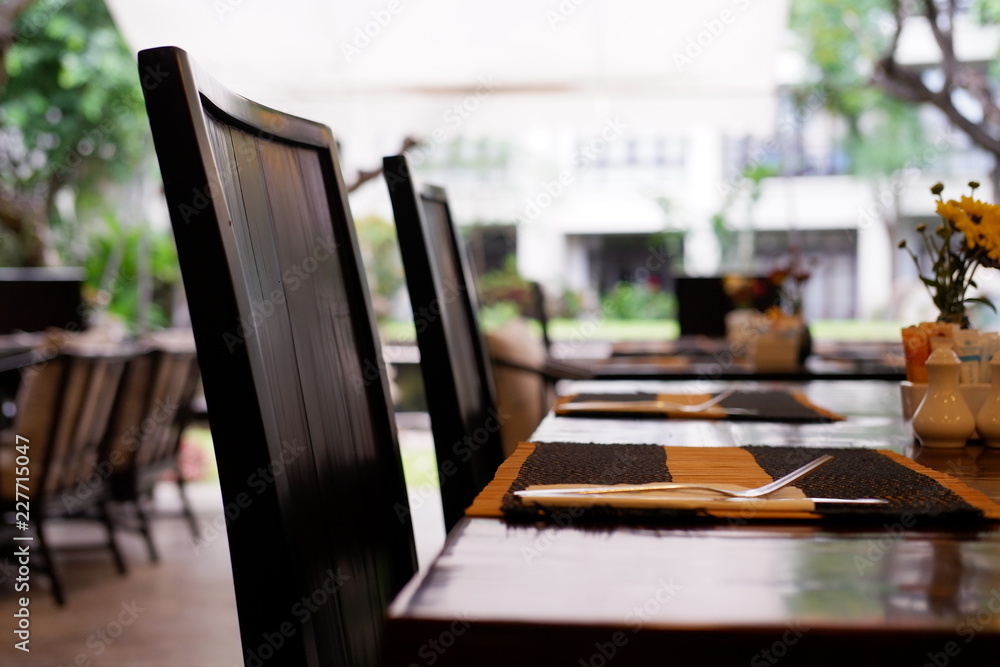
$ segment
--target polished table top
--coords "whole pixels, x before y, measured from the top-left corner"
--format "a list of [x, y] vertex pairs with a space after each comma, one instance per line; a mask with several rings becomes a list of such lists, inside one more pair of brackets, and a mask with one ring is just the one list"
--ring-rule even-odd
[[[993, 525], [974, 530], [923, 529], [900, 525], [855, 529], [793, 524], [739, 522], [604, 528], [509, 524], [495, 519], [466, 519], [452, 532], [440, 557], [404, 590], [389, 610], [386, 665], [564, 665], [727, 664], [895, 665], [1000, 664], [1000, 527]], [[797, 384], [814, 402], [849, 416], [845, 422], [814, 424], [696, 420], [650, 420], [547, 417], [532, 440], [715, 446], [754, 444], [887, 448], [910, 456], [924, 465], [956, 475], [994, 500], [1000, 500], [1000, 450], [971, 446], [958, 450], [927, 451], [915, 444], [901, 416], [898, 383], [870, 381], [816, 381]], [[670, 387], [693, 391], [691, 384], [624, 383], [616, 389], [668, 391]], [[610, 382], [574, 383], [573, 391], [609, 391]], [[698, 382], [698, 393], [727, 385]]]

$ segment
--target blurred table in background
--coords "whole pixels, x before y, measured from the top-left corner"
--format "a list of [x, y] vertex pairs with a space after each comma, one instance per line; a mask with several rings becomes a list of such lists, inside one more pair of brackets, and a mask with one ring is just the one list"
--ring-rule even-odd
[[592, 368], [596, 377], [603, 379], [734, 379], [789, 380], [829, 379], [848, 380], [866, 379], [900, 381], [905, 379], [905, 366], [901, 343], [885, 341], [815, 341], [811, 353], [802, 366], [791, 368], [761, 368], [734, 355], [725, 339], [693, 336], [674, 340], [625, 342], [610, 344], [610, 357], [593, 361]]

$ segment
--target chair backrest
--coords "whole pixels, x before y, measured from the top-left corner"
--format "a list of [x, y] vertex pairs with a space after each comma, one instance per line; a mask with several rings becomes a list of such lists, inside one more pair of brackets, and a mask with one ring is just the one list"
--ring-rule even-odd
[[140, 51], [139, 68], [187, 295], [222, 489], [245, 662], [306, 665], [376, 665], [387, 603], [415, 571], [415, 550], [396, 432], [370, 302], [333, 137], [327, 127], [269, 109], [231, 93], [193, 65], [183, 50], [167, 47]]
[[137, 463], [155, 473], [173, 467], [177, 454], [177, 448], [179, 444], [178, 421], [178, 414], [184, 410], [188, 409], [196, 387], [197, 377], [197, 361], [195, 351], [175, 350], [159, 350], [162, 359], [159, 372], [154, 384], [155, 390], [149, 408], [148, 419], [152, 420], [153, 425], [147, 445], [137, 452]]
[[415, 324], [426, 396], [436, 450], [446, 528], [450, 530], [461, 517], [476, 495], [492, 479], [503, 458], [499, 427], [504, 418], [497, 412], [493, 380], [477, 318], [477, 299], [464, 248], [452, 219], [445, 193], [439, 188], [422, 188], [414, 181], [406, 157], [401, 155], [384, 158], [384, 172], [392, 204]]
[[[15, 417], [8, 433], [19, 436], [18, 444], [27, 441], [31, 454], [31, 460], [36, 461], [39, 468], [35, 474], [41, 473], [41, 465], [47, 458], [58, 421], [68, 361], [65, 356], [57, 356], [46, 361], [30, 365], [22, 370], [22, 376], [17, 388]], [[1, 450], [10, 456], [10, 460], [4, 460], [2, 468], [3, 485], [0, 489], [0, 497], [12, 501], [16, 498], [13, 446], [5, 441]], [[37, 499], [36, 504], [41, 504], [42, 499]]]
[[530, 284], [533, 308], [534, 312], [533, 315], [540, 324], [542, 340], [547, 353], [551, 353], [552, 349], [552, 345], [549, 332], [549, 322], [548, 311], [544, 289], [540, 283], [536, 281], [531, 281]]
[[106, 444], [109, 462], [115, 474], [126, 474], [131, 475], [134, 470], [135, 455], [150, 428], [143, 429], [143, 422], [149, 415], [154, 393], [155, 381], [162, 357], [160, 353], [150, 350], [142, 350], [130, 359], [125, 369], [113, 412], [106, 434]]
[[158, 346], [130, 359], [124, 375], [107, 435], [108, 458], [113, 467], [116, 497], [123, 498], [150, 492], [164, 471], [175, 468], [184, 412], [188, 410], [196, 388], [198, 373], [196, 354], [192, 340], [190, 348]]
[[103, 458], [102, 443], [127, 357], [119, 350], [90, 350], [62, 351], [57, 357], [25, 368], [19, 389], [13, 431], [29, 440], [33, 459], [40, 462], [39, 477], [34, 498], [44, 514], [50, 517], [71, 514], [105, 498], [110, 470]]

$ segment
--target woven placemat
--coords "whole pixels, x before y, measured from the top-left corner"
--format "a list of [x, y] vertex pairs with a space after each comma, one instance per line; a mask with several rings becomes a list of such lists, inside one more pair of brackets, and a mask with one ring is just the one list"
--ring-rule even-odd
[[[718, 403], [719, 407], [754, 410], [754, 414], [721, 415], [710, 412], [685, 414], [683, 418], [722, 418], [733, 420], [801, 422], [828, 422], [845, 420], [844, 416], [821, 407], [813, 403], [800, 391], [772, 390], [738, 390]], [[616, 402], [627, 403], [662, 400], [677, 400], [677, 395], [646, 393], [614, 394], [607, 393], [582, 393], [560, 397], [558, 403]], [[620, 417], [624, 414], [633, 415], [625, 410], [610, 412], [581, 412], [578, 416], [611, 416]], [[645, 412], [638, 413], [634, 416], [661, 417], [670, 415]], [[704, 399], [711, 398], [712, 394], [705, 394]]]
[[549, 509], [525, 505], [512, 492], [537, 484], [629, 484], [666, 481], [740, 484], [754, 487], [781, 476], [826, 453], [834, 456], [833, 461], [794, 484], [810, 497], [857, 498], [879, 498], [889, 501], [884, 505], [821, 505], [813, 512], [790, 512], [753, 515], [739, 509], [713, 512], [670, 509], [625, 509], [596, 505], [576, 508], [571, 513], [574, 521], [616, 523], [695, 519], [793, 519], [840, 523], [880, 525], [887, 521], [902, 521], [905, 526], [974, 524], [1000, 519], [1000, 506], [954, 477], [922, 466], [907, 458], [886, 450], [757, 446], [712, 448], [645, 445], [607, 445], [572, 443], [521, 443], [516, 452], [501, 466], [494, 481], [484, 489], [466, 512], [469, 516], [505, 517], [511, 520], [544, 520], [567, 515], [567, 507]]

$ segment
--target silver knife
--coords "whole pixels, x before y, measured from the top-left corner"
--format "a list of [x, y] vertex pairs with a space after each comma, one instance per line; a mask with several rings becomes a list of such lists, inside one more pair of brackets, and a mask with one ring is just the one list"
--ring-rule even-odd
[[871, 505], [882, 504], [888, 504], [889, 501], [883, 499], [871, 498], [848, 499], [828, 498], [805, 498], [816, 504], [867, 504]]

